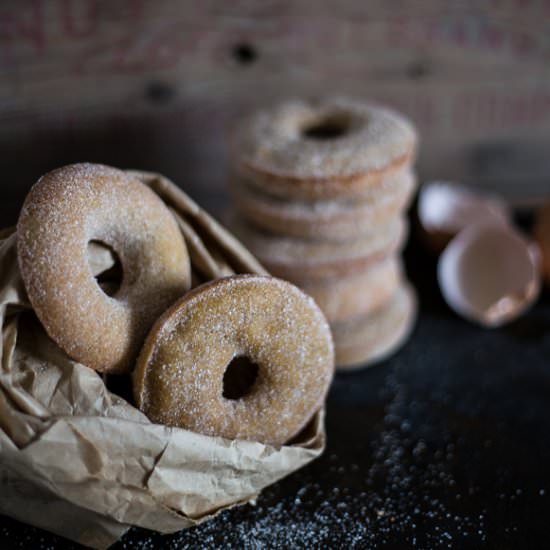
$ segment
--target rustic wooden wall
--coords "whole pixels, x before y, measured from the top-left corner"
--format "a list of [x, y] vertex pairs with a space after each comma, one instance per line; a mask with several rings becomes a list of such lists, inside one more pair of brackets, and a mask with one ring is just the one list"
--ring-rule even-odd
[[71, 161], [89, 160], [162, 171], [175, 179], [201, 200], [222, 200], [226, 161], [226, 135], [233, 122], [247, 110], [286, 97], [341, 93], [381, 100], [408, 113], [420, 128], [423, 142], [419, 168], [424, 178], [459, 177], [524, 198], [550, 191], [550, 0], [409, 1], [313, 0], [220, 1], [118, 0], [4, 0], [0, 2], [0, 117], [1, 216], [10, 203], [19, 201], [35, 178], [47, 169]]

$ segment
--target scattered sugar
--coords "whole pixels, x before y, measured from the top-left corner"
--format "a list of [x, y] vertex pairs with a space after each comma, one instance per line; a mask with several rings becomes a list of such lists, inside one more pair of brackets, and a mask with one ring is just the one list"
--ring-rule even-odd
[[[446, 420], [425, 416], [431, 409], [426, 402], [417, 400], [397, 369], [388, 373], [379, 396], [387, 402], [378, 426], [368, 432], [373, 434], [372, 441], [358, 443], [359, 452], [355, 461], [349, 457], [354, 444], [346, 440], [346, 458], [330, 447], [322, 458], [289, 478], [265, 490], [256, 503], [224, 512], [198, 527], [165, 536], [134, 528], [118, 543], [114, 545], [113, 550], [179, 550], [199, 548], [207, 550], [222, 549], [287, 549], [348, 548], [352, 549], [405, 548], [432, 550], [444, 549], [498, 547], [492, 539], [496, 529], [507, 537], [519, 537], [518, 528], [511, 517], [505, 524], [495, 524], [495, 508], [485, 509], [478, 499], [479, 488], [474, 484], [467, 486], [453, 474], [455, 464], [463, 463], [469, 450], [460, 437], [456, 437], [445, 428]], [[61, 546], [70, 550], [81, 548], [40, 530], [3, 518], [0, 527], [0, 539], [3, 548], [17, 549], [52, 550]], [[499, 493], [500, 500], [511, 505], [521, 502], [523, 509], [534, 498], [547, 498], [547, 488], [541, 487], [534, 491], [516, 485]], [[436, 444], [427, 434], [439, 430]], [[430, 425], [424, 431], [422, 424]]]
[[[366, 464], [346, 462], [335, 452], [330, 453], [309, 468], [296, 474], [301, 483], [292, 492], [276, 486], [266, 489], [255, 505], [225, 512], [201, 526], [168, 537], [137, 531], [130, 533], [116, 548], [127, 550], [146, 550], [161, 547], [167, 550], [178, 550], [195, 548], [214, 549], [360, 548], [365, 549], [404, 547], [430, 550], [467, 547], [478, 548], [487, 544], [487, 510], [467, 514], [462, 511], [460, 501], [471, 496], [461, 494], [452, 471], [452, 462], [460, 458], [461, 444], [446, 435], [439, 447], [424, 439], [411, 439], [411, 433], [423, 404], [413, 400], [395, 374], [388, 375], [383, 392], [392, 396], [386, 408], [380, 431], [371, 444], [370, 458]], [[505, 495], [506, 499], [519, 498], [514, 491]], [[515, 525], [506, 528], [515, 531]]]

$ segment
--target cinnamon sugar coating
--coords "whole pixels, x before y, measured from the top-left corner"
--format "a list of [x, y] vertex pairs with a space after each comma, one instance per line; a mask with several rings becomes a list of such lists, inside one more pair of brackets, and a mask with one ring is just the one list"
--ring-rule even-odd
[[[249, 440], [280, 446], [297, 435], [323, 403], [334, 371], [334, 351], [329, 327], [323, 315], [312, 299], [291, 284], [271, 277], [255, 275], [238, 275], [210, 282], [194, 289], [175, 304], [157, 321], [146, 340], [134, 373], [134, 395], [139, 408], [154, 422], [180, 427], [211, 436]], [[234, 358], [244, 356], [258, 366], [257, 376], [248, 393], [237, 399], [224, 398], [224, 372]]]
[[[33, 186], [24, 203], [17, 225], [17, 246], [19, 267], [31, 304], [50, 337], [72, 358], [98, 371], [122, 373], [131, 369], [148, 330], [159, 315], [191, 286], [190, 264], [186, 246], [173, 217], [159, 198], [143, 184], [118, 169], [96, 164], [76, 164], [63, 167], [46, 174]], [[111, 297], [104, 293], [94, 277], [87, 257], [89, 241], [99, 241], [111, 247], [119, 257], [123, 273], [120, 289]]]
[[241, 182], [234, 182], [233, 191], [237, 208], [245, 218], [258, 227], [283, 235], [296, 237], [325, 238], [329, 240], [340, 240], [352, 238], [372, 232], [374, 226], [385, 225], [398, 216], [409, 204], [416, 188], [416, 178], [410, 170], [395, 172], [381, 180], [380, 185], [362, 198], [306, 201], [286, 200], [263, 193]]
[[236, 215], [229, 222], [229, 226], [248, 248], [273, 275], [290, 281], [301, 286], [303, 282], [320, 279], [352, 275], [362, 271], [376, 263], [399, 251], [405, 242], [408, 234], [408, 223], [403, 217], [395, 218], [385, 225], [372, 228], [370, 232], [345, 241], [332, 241], [312, 239], [302, 239], [271, 234], [246, 223]]
[[377, 185], [381, 176], [388, 170], [410, 163], [414, 157], [417, 141], [417, 135], [411, 123], [401, 115], [389, 109], [373, 104], [345, 98], [337, 98], [319, 102], [288, 101], [273, 108], [255, 113], [243, 122], [235, 133], [232, 145], [236, 172], [242, 176], [249, 179], [256, 185], [271, 193], [287, 197], [304, 198], [333, 198], [339, 196], [351, 196], [369, 187]]

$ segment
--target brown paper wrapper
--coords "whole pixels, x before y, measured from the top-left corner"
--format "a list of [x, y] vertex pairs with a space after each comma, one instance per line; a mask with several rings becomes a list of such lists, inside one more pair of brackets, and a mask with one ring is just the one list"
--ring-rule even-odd
[[[168, 534], [201, 523], [221, 511], [256, 498], [262, 489], [303, 466], [320, 455], [324, 448], [323, 410], [317, 413], [312, 422], [292, 444], [278, 448], [253, 442], [210, 437], [184, 430], [153, 424], [137, 409], [109, 390], [98, 373], [72, 360], [51, 341], [32, 312], [17, 266], [15, 234], [13, 228], [0, 231], [0, 406], [0, 513], [48, 530], [87, 546], [99, 549], [108, 548], [132, 526], [139, 526]], [[157, 174], [132, 172], [142, 181], [153, 189], [171, 209], [177, 220], [188, 247], [195, 281], [200, 282], [236, 273], [265, 273], [264, 269], [240, 243], [170, 181]], [[107, 247], [91, 246], [90, 263], [95, 273], [101, 273], [113, 266], [114, 259]]]

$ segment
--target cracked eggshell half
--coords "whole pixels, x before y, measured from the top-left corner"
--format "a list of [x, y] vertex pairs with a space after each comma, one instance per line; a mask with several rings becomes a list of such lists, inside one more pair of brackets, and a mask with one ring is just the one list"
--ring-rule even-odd
[[533, 304], [540, 292], [540, 253], [537, 244], [528, 240], [518, 231], [511, 226], [501, 223], [487, 222], [475, 224], [459, 233], [445, 249], [438, 262], [438, 282], [444, 298], [447, 303], [455, 312], [469, 320], [486, 327], [497, 327], [512, 321], [523, 313]]
[[463, 184], [443, 181], [426, 182], [420, 189], [418, 200], [418, 220], [424, 240], [428, 246], [437, 252], [441, 252], [451, 239], [464, 229], [476, 223], [487, 222], [507, 224], [510, 220], [510, 212], [505, 202], [495, 195], [478, 192]]

